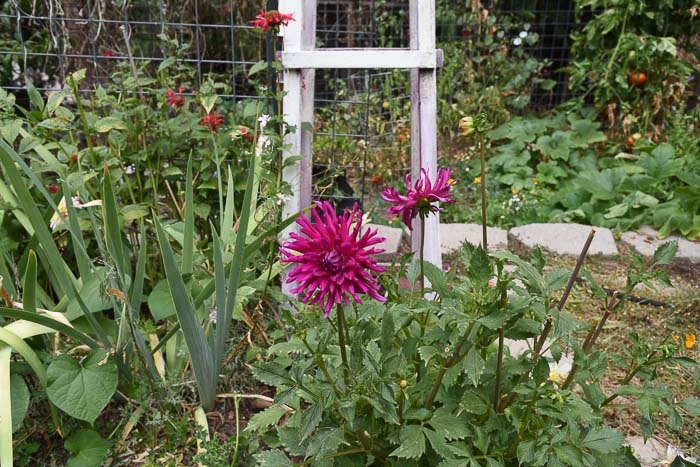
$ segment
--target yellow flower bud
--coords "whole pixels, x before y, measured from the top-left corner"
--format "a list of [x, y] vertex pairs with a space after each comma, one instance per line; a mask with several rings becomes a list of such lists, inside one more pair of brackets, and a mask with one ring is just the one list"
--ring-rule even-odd
[[461, 119], [459, 123], [459, 130], [463, 136], [467, 136], [471, 135], [474, 131], [474, 121], [472, 117], [466, 116]]
[[408, 386], [408, 381], [404, 379], [400, 381], [399, 385], [401, 389], [406, 389]]

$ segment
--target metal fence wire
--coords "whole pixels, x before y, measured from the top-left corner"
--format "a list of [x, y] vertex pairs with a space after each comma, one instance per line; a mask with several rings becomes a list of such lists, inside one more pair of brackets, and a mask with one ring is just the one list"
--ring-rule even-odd
[[[9, 0], [0, 5], [0, 85], [18, 94], [18, 104], [26, 103], [26, 84], [30, 79], [39, 91], [61, 90], [67, 74], [86, 67], [88, 74], [80, 89], [88, 93], [107, 81], [118, 63], [128, 63], [133, 66], [148, 64], [155, 73], [159, 64], [175, 53], [180, 61], [194, 66], [198, 86], [211, 73], [227, 84], [219, 97], [234, 101], [260, 98], [248, 77], [251, 67], [271, 55], [276, 38], [253, 30], [249, 22], [261, 8], [261, 2], [225, 0]], [[376, 174], [399, 168], [400, 160], [406, 160], [407, 146], [395, 145], [410, 126], [408, 121], [409, 81], [407, 70], [386, 71], [354, 69], [350, 70], [318, 70], [316, 78], [314, 144], [316, 198], [336, 198], [339, 204], [362, 201]], [[555, 71], [568, 63], [571, 32], [576, 28], [573, 0], [471, 0], [467, 1], [437, 0], [439, 11], [467, 12], [475, 8], [486, 8], [495, 13], [511, 15], [518, 21], [528, 24], [542, 38], [530, 51], [536, 58], [550, 61], [548, 71], [557, 84], [547, 92], [535, 91], [529, 104], [536, 108], [551, 108], [568, 98], [566, 75]], [[408, 47], [408, 0], [319, 0], [317, 7], [317, 47]], [[437, 44], [465, 40], [459, 20], [437, 17]], [[267, 0], [266, 9], [276, 8], [276, 0]], [[374, 154], [382, 154], [386, 162], [378, 162]], [[276, 79], [273, 73], [268, 73], [268, 80]]]

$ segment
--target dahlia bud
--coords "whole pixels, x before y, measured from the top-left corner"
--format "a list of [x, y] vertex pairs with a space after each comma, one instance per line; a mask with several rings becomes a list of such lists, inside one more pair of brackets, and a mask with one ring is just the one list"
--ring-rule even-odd
[[467, 136], [471, 135], [474, 131], [474, 122], [472, 116], [465, 116], [460, 120], [459, 125], [459, 130], [463, 136]]
[[408, 386], [408, 381], [404, 379], [400, 381], [399, 385], [401, 389], [406, 389]]

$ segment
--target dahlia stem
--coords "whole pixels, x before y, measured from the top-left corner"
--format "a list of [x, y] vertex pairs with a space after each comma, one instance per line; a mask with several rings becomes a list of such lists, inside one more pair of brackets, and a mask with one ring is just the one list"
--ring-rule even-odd
[[338, 304], [337, 309], [338, 321], [337, 325], [339, 342], [343, 367], [344, 381], [346, 388], [349, 386], [349, 368], [346, 350], [345, 341], [345, 334], [344, 330], [345, 326], [345, 317], [343, 308], [341, 304]]
[[424, 297], [425, 293], [425, 287], [424, 264], [424, 255], [425, 233], [425, 218], [422, 216], [420, 216], [421, 224], [420, 252], [420, 259], [419, 257], [420, 265], [420, 279], [421, 293], [421, 297]]
[[[495, 380], [494, 412], [498, 413], [500, 404], [500, 391], [502, 371], [504, 348], [505, 343], [504, 340], [504, 326], [498, 329], [498, 353]], [[499, 308], [502, 310], [506, 308], [507, 302], [507, 291], [504, 289], [502, 293]]]
[[487, 232], [487, 223], [486, 214], [487, 210], [486, 195], [485, 163], [484, 137], [480, 132], [478, 135], [481, 169], [481, 177], [480, 181], [481, 189], [481, 200], [482, 222], [482, 246], [484, 251], [488, 251]]

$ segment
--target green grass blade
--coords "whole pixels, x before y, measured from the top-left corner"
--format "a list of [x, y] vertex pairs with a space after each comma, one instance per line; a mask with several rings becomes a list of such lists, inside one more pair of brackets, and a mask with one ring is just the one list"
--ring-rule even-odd
[[221, 233], [221, 237], [225, 245], [230, 245], [233, 237], [233, 224], [235, 204], [234, 183], [232, 172], [229, 166], [228, 175], [228, 179], [227, 190], [223, 223], [224, 228]]
[[191, 153], [188, 162], [186, 179], [185, 194], [184, 229], [183, 251], [182, 258], [182, 274], [192, 273], [194, 242], [194, 202], [192, 176], [192, 158]]
[[36, 296], [37, 274], [37, 261], [35, 252], [33, 250], [29, 250], [29, 255], [25, 271], [23, 286], [23, 298], [22, 296], [23, 307], [25, 311], [35, 313], [36, 311]]
[[8, 269], [5, 260], [5, 254], [1, 244], [0, 247], [0, 276], [2, 279], [2, 286], [9, 292], [11, 296], [16, 296], [16, 291], [13, 278]]
[[[74, 249], [76, 261], [78, 268], [79, 275], [84, 283], [88, 278], [92, 276], [91, 263], [85, 244], [84, 238], [80, 227], [76, 210], [72, 202], [66, 202], [68, 218], [68, 224]], [[67, 201], [72, 199], [72, 194], [66, 182], [62, 184], [62, 191]]]
[[11, 349], [8, 347], [0, 346], [0, 467], [12, 467], [13, 463], [12, 419], [11, 405], [10, 380], [10, 367]]
[[114, 194], [111, 177], [109, 170], [105, 170], [103, 181], [102, 199], [104, 229], [105, 233], [107, 249], [117, 269], [118, 274], [123, 287], [126, 283], [126, 266], [128, 262], [125, 256], [122, 240], [122, 230], [119, 223], [119, 214], [117, 208], [117, 202]]
[[[294, 222], [299, 214], [294, 214], [280, 223], [274, 226], [258, 237], [246, 247], [243, 261], [245, 262], [255, 253], [259, 250], [264, 241], [277, 236], [282, 231]], [[200, 292], [193, 300], [195, 310], [208, 298], [215, 292], [215, 279], [213, 278], [206, 283]], [[159, 342], [157, 346], [151, 352], [155, 352], [163, 347], [168, 341], [172, 337], [179, 331], [180, 325], [178, 321]], [[227, 264], [225, 268], [226, 275], [230, 272], [231, 264]]]
[[[10, 182], [16, 194], [18, 203], [31, 223], [42, 250], [46, 253], [47, 259], [56, 276], [63, 278], [75, 285], [76, 279], [72, 272], [67, 266], [54, 242], [53, 238], [38, 208], [34, 202], [30, 192], [15, 165], [15, 159], [20, 159], [12, 148], [0, 139], [0, 161]], [[65, 287], [60, 282], [54, 285], [71, 297], [73, 287]], [[39, 189], [43, 190], [43, 186], [39, 182]]]
[[46, 386], [46, 369], [38, 356], [25, 341], [13, 333], [2, 327], [0, 327], [0, 342], [3, 342], [19, 353], [30, 366], [37, 376], [41, 384], [45, 388]]
[[[226, 299], [226, 275], [224, 266], [220, 239], [212, 225], [213, 247], [213, 254], [215, 270], [214, 276], [216, 300], [216, 319], [217, 325], [215, 330], [216, 338], [216, 342], [226, 338], [227, 328], [218, 325], [224, 319]], [[220, 362], [223, 356], [220, 352], [224, 350], [217, 345], [214, 349], [214, 362]]]
[[74, 339], [92, 348], [100, 348], [99, 344], [92, 339], [87, 335], [79, 331], [74, 328], [43, 314], [37, 313], [32, 313], [22, 310], [6, 308], [0, 307], [0, 316], [20, 320], [24, 320], [45, 326]]
[[175, 307], [176, 312], [185, 340], [189, 352], [202, 406], [207, 410], [214, 408], [217, 377], [217, 373], [214, 367], [211, 352], [202, 327], [196, 315], [195, 309], [182, 277], [167, 237], [159, 221], [154, 214], [154, 221], [167, 280]]
[[[252, 154], [250, 160], [250, 165], [248, 169], [248, 176], [242, 208], [238, 223], [238, 228], [228, 284], [228, 288], [225, 308], [221, 322], [217, 320], [217, 328], [222, 327], [223, 332], [217, 334], [215, 355], [223, 355], [230, 326], [241, 274], [244, 266], [245, 246], [250, 215], [251, 215], [251, 202], [253, 195], [253, 187], [256, 175], [255, 169], [256, 163], [256, 155]], [[220, 359], [216, 363], [217, 370], [220, 363]]]
[[139, 253], [137, 261], [134, 280], [131, 286], [131, 290], [129, 294], [131, 309], [135, 317], [137, 317], [141, 306], [141, 302], [143, 294], [143, 289], [145, 274], [147, 255], [147, 238], [145, 224], [141, 222], [140, 231], [140, 240]]

